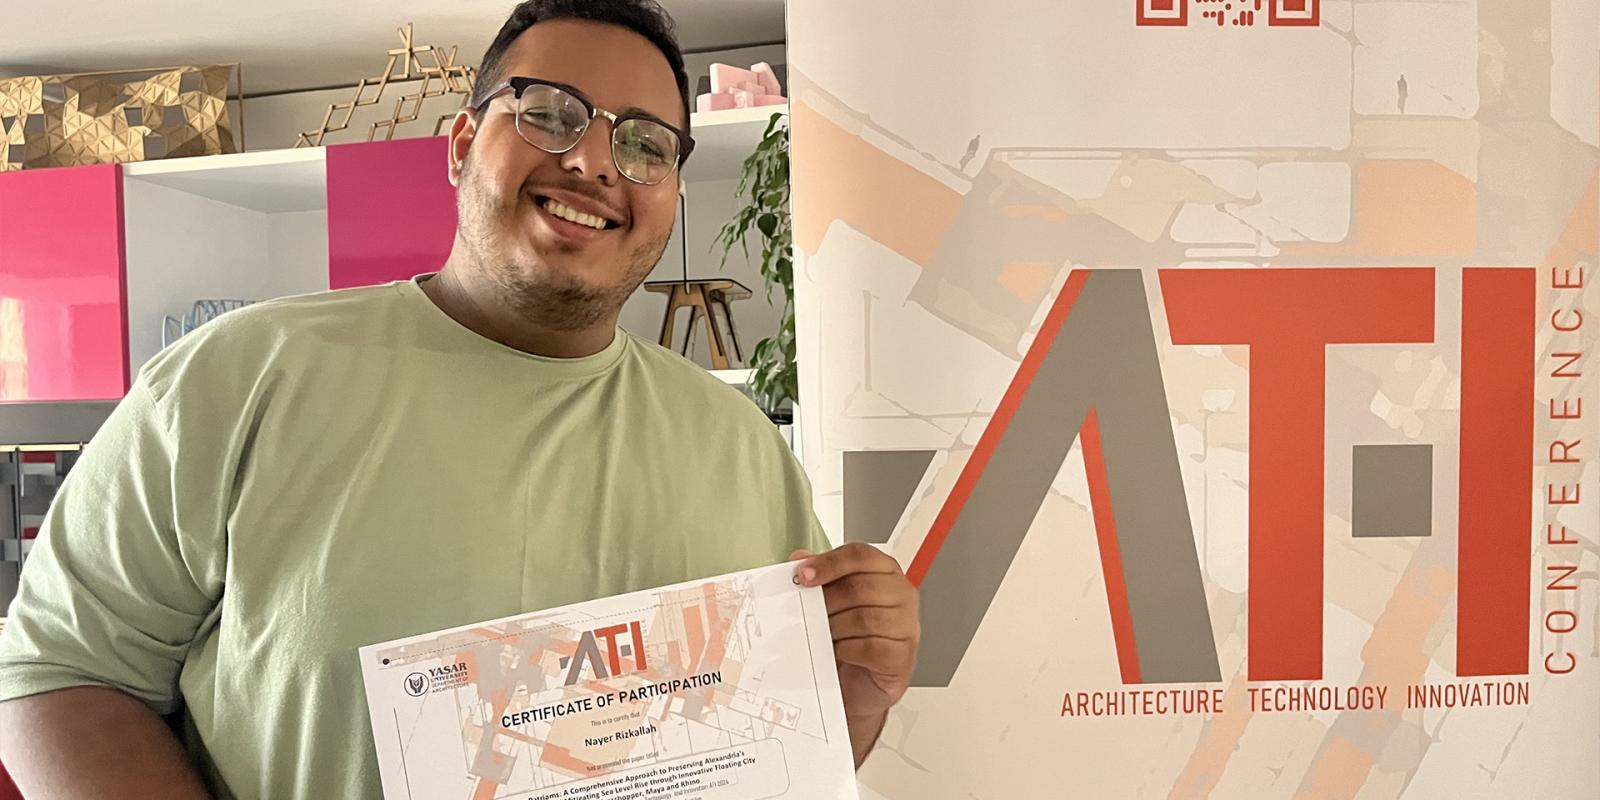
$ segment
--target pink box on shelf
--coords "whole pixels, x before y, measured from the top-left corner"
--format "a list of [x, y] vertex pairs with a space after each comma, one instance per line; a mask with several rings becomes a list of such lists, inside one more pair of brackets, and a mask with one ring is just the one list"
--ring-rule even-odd
[[754, 65], [751, 70], [766, 95], [782, 95], [783, 92], [772, 66], [764, 61]]
[[748, 69], [743, 69], [720, 63], [713, 63], [710, 67], [711, 90], [713, 94], [734, 90], [739, 83], [760, 83], [756, 73]]
[[703, 94], [697, 97], [697, 111], [701, 113], [730, 109], [736, 107], [733, 95], [725, 93]]
[[750, 108], [784, 104], [788, 101], [785, 96], [777, 95], [755, 94], [747, 92], [735, 92], [736, 108]]
[[737, 108], [742, 109], [787, 104], [787, 99], [783, 94], [775, 73], [769, 64], [762, 62], [749, 69], [743, 69], [720, 63], [710, 65], [712, 93], [697, 96], [697, 110], [702, 113]]

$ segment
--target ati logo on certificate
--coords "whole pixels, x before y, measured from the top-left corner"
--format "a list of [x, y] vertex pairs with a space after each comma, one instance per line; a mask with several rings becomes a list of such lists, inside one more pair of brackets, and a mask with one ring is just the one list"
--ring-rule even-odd
[[[625, 624], [618, 624], [584, 632], [580, 639], [574, 656], [561, 658], [560, 666], [567, 670], [564, 686], [575, 686], [582, 678], [583, 667], [587, 664], [592, 668], [592, 679], [603, 680], [635, 672], [643, 672], [649, 668], [640, 622], [635, 621]], [[621, 658], [632, 656], [630, 672], [625, 673]], [[631, 643], [619, 644], [618, 637], [628, 634]], [[605, 658], [601, 656], [599, 641], [604, 641], [606, 645]]]

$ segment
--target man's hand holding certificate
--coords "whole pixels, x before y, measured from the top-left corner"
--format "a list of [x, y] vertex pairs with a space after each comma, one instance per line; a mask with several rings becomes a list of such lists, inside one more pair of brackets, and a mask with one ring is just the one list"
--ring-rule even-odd
[[[853, 754], [865, 754], [889, 705], [904, 692], [914, 651], [903, 660], [882, 657], [895, 646], [858, 633], [862, 620], [882, 598], [842, 590], [880, 582], [854, 573], [856, 561], [882, 567], [872, 556], [847, 547], [843, 556], [827, 556], [507, 618], [362, 648], [360, 655], [386, 797], [541, 800], [694, 798], [704, 800], [767, 798], [855, 798]], [[849, 681], [863, 714], [847, 723], [839, 676]], [[914, 589], [911, 593], [910, 624], [915, 625]], [[838, 629], [830, 637], [829, 612]]]
[[920, 640], [920, 621], [917, 591], [891, 556], [869, 545], [854, 542], [815, 557], [802, 549], [790, 557], [805, 560], [796, 573], [796, 582], [805, 586], [821, 586], [824, 590], [841, 689], [848, 717], [855, 760], [858, 766], [869, 753], [882, 728], [888, 709], [902, 698], [910, 683]]

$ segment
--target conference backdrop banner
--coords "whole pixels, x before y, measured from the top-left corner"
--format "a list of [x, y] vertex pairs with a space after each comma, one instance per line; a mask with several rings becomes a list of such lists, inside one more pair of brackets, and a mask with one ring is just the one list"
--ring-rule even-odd
[[914, 684], [861, 775], [868, 798], [1594, 798], [1600, 790], [1600, 403], [1597, 168], [1600, 158], [1600, 11], [1598, 0], [1005, 0], [790, 0], [789, 22], [803, 450], [825, 524], [840, 538], [884, 545], [922, 588], [923, 648]]

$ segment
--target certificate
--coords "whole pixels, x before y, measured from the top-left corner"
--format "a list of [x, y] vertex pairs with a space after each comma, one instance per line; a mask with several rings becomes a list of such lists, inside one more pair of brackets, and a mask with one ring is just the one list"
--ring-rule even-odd
[[857, 798], [854, 768], [822, 591], [793, 584], [794, 564], [780, 565], [586, 602], [363, 647], [359, 652], [385, 799], [472, 800], [759, 800], [763, 798]]

